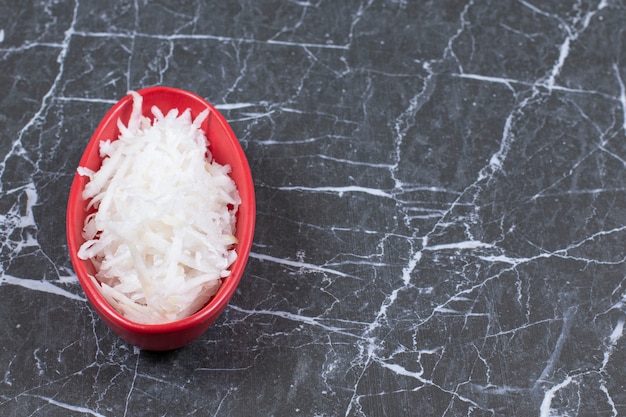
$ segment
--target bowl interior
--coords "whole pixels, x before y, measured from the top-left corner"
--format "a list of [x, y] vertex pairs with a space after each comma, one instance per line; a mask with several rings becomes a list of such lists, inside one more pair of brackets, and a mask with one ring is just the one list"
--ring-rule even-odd
[[[246, 265], [253, 238], [255, 219], [255, 207], [254, 190], [249, 165], [240, 144], [225, 119], [213, 106], [197, 95], [180, 89], [158, 86], [137, 91], [143, 98], [142, 115], [152, 118], [151, 107], [156, 105], [164, 114], [175, 107], [181, 112], [189, 107], [193, 118], [206, 108], [210, 108], [210, 114], [201, 126], [210, 142], [209, 148], [215, 160], [221, 164], [229, 164], [232, 170], [231, 175], [237, 186], [242, 202], [237, 214], [236, 236], [238, 240], [236, 247], [238, 258], [230, 268], [231, 274], [223, 282], [217, 293], [205, 307], [190, 317], [171, 323], [152, 325], [138, 323], [128, 320], [115, 311], [100, 294], [88, 276], [96, 273], [90, 261], [83, 261], [77, 257], [77, 251], [84, 241], [82, 234], [87, 202], [82, 199], [82, 192], [87, 182], [86, 178], [75, 174], [68, 201], [67, 220], [68, 247], [75, 271], [87, 296], [103, 318], [110, 320], [125, 328], [140, 332], [172, 331], [176, 328], [183, 328], [214, 318], [223, 310], [237, 287]], [[100, 167], [99, 144], [101, 140], [117, 140], [119, 133], [117, 126], [118, 118], [126, 125], [132, 110], [132, 97], [127, 95], [112, 107], [102, 120], [90, 140], [78, 165], [96, 170]]]

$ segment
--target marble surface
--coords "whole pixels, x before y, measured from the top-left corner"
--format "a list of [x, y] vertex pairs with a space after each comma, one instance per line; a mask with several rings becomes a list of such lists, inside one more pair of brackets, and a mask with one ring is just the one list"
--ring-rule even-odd
[[[0, 338], [0, 416], [29, 416], [622, 416], [626, 416], [626, 134], [626, 3], [622, 0], [453, 0], [437, 1], [379, 0], [98, 1], [94, 0], [24, 2], [0, 0]], [[103, 114], [128, 90], [159, 84], [188, 89], [212, 101], [231, 123], [251, 163], [257, 196], [258, 220], [252, 255], [238, 291], [217, 323], [191, 345], [166, 353], [144, 352], [123, 342], [102, 323], [86, 300], [69, 261], [65, 236], [65, 207], [71, 180], [84, 147]]]

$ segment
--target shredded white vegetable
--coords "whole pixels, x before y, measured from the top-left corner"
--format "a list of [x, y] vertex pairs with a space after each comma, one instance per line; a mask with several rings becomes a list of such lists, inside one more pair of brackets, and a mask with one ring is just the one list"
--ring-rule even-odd
[[143, 323], [166, 323], [186, 317], [198, 311], [217, 292], [222, 280], [230, 274], [229, 267], [238, 257], [234, 249], [236, 214], [241, 201], [235, 184], [229, 175], [231, 167], [214, 162], [207, 148], [208, 140], [199, 125], [208, 117], [208, 108], [193, 120], [189, 108], [180, 113], [175, 109], [164, 115], [156, 106], [152, 108], [153, 121], [141, 115], [142, 97], [132, 90], [133, 108], [127, 127], [119, 119], [120, 139], [100, 141], [101, 168], [95, 172], [84, 167], [78, 167], [78, 173], [89, 178], [82, 195], [96, 211], [85, 219], [83, 234], [85, 241], [77, 255], [84, 260], [91, 259], [98, 273], [92, 278], [107, 301], [120, 313], [131, 320]]

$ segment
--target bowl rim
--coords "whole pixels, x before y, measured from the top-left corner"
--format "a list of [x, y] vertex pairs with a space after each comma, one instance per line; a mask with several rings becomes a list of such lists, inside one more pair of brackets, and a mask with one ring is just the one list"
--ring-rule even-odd
[[[153, 324], [136, 322], [125, 317], [111, 306], [96, 287], [85, 266], [86, 261], [78, 258], [77, 253], [80, 246], [74, 230], [76, 226], [74, 220], [79, 206], [78, 201], [82, 200], [81, 176], [75, 171], [68, 199], [66, 214], [66, 234], [71, 262], [83, 290], [98, 313], [113, 324], [122, 328], [127, 332], [142, 334], [172, 333], [193, 328], [217, 317], [224, 309], [237, 288], [246, 266], [252, 244], [256, 220], [256, 203], [251, 171], [247, 158], [235, 134], [223, 115], [210, 103], [200, 96], [189, 91], [173, 87], [159, 85], [135, 90], [143, 97], [162, 92], [183, 96], [209, 109], [215, 119], [212, 123], [217, 122], [224, 131], [237, 155], [235, 159], [240, 162], [240, 168], [244, 171], [243, 180], [236, 184], [238, 189], [246, 190], [246, 196], [242, 195], [242, 201], [236, 227], [243, 227], [243, 233], [237, 244], [237, 258], [230, 268], [231, 272], [229, 276], [224, 278], [217, 292], [204, 307], [192, 315], [172, 322]], [[83, 166], [102, 140], [117, 140], [118, 138], [103, 138], [102, 131], [111, 123], [117, 123], [117, 115], [124, 106], [132, 105], [132, 96], [127, 94], [113, 105], [106, 113], [99, 123], [84, 149], [78, 166]], [[242, 223], [241, 209], [244, 204], [248, 205]]]

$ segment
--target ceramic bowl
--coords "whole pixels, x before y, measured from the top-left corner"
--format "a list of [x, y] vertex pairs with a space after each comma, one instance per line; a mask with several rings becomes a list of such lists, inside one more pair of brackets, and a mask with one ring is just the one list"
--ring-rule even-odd
[[[152, 118], [151, 107], [156, 104], [164, 114], [174, 107], [182, 111], [190, 107], [193, 117], [208, 107], [211, 113], [201, 126], [210, 142], [209, 148], [215, 160], [222, 165], [229, 164], [232, 169], [231, 176], [237, 186], [242, 202], [237, 214], [236, 235], [238, 242], [235, 248], [239, 256], [230, 268], [231, 272], [212, 299], [198, 312], [184, 319], [164, 324], [143, 324], [132, 321], [119, 314], [103, 297], [90, 277], [96, 273], [91, 262], [78, 259], [77, 252], [84, 241], [82, 234], [84, 220], [88, 212], [81, 194], [87, 182], [86, 177], [75, 174], [68, 199], [66, 226], [69, 253], [77, 277], [89, 301], [105, 324], [121, 338], [131, 344], [143, 349], [157, 351], [172, 350], [188, 344], [206, 331], [224, 310], [235, 291], [243, 274], [252, 244], [255, 222], [255, 198], [251, 173], [248, 162], [239, 142], [225, 118], [209, 103], [198, 95], [184, 90], [162, 86], [154, 86], [137, 91], [143, 97], [142, 114]], [[131, 113], [133, 101], [131, 96], [127, 95], [114, 105], [104, 116], [87, 145], [79, 165], [95, 170], [100, 167], [99, 142], [106, 139], [116, 140], [119, 134], [117, 124], [118, 118], [126, 123]]]

